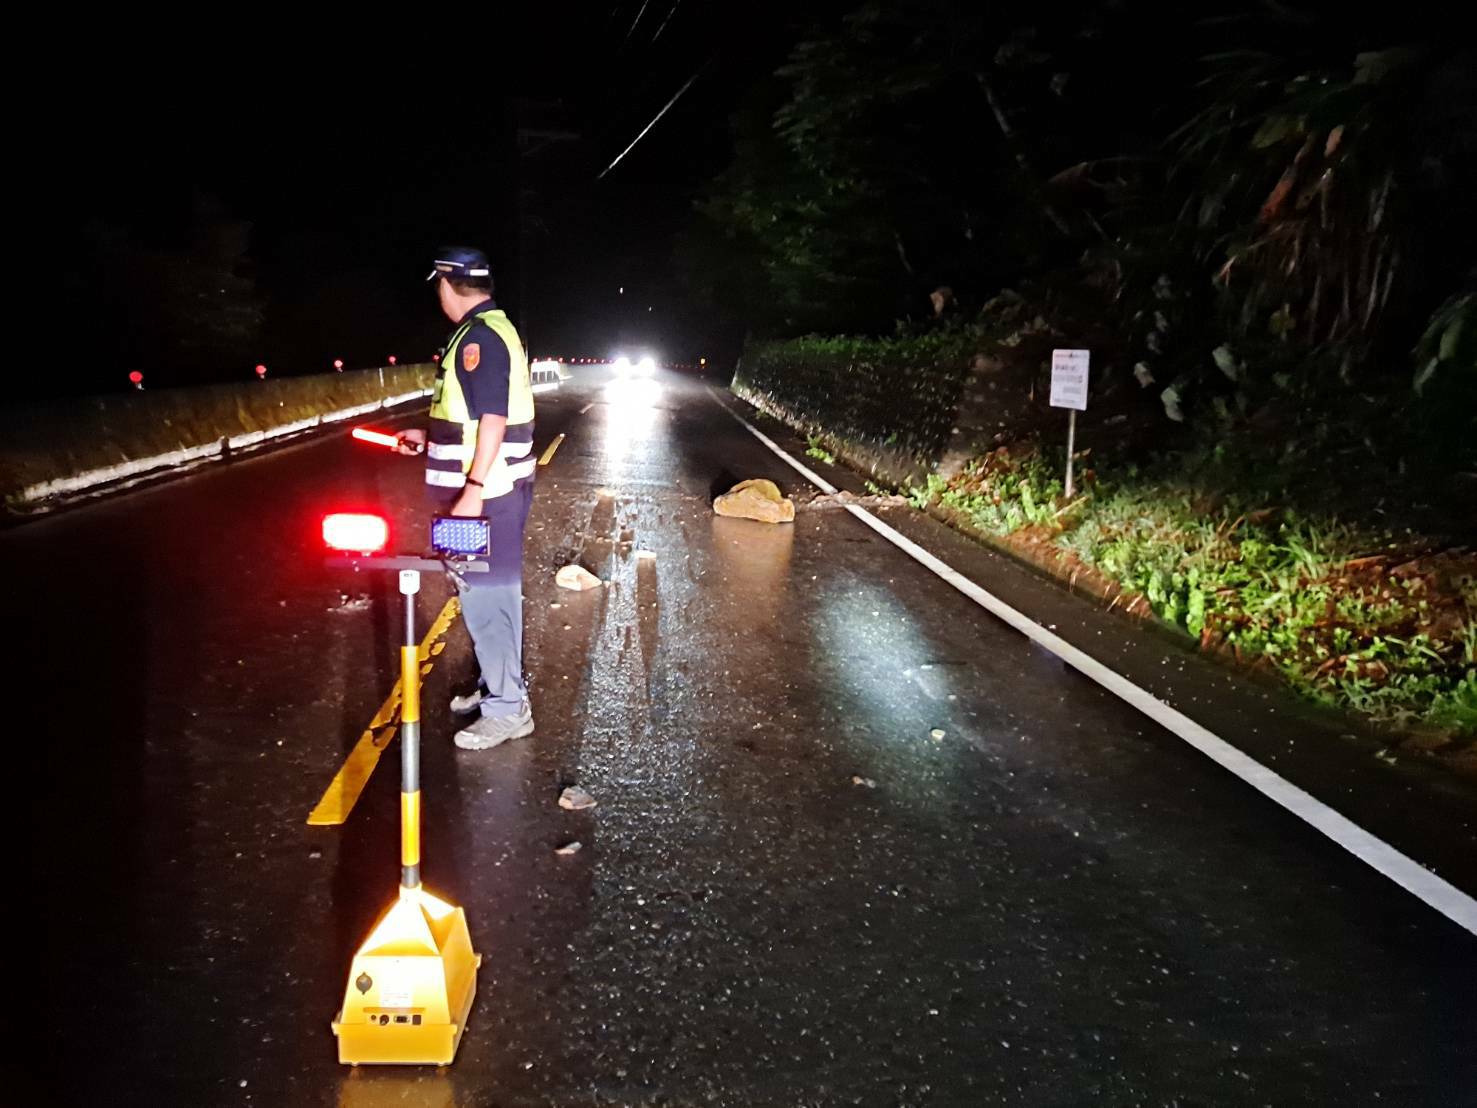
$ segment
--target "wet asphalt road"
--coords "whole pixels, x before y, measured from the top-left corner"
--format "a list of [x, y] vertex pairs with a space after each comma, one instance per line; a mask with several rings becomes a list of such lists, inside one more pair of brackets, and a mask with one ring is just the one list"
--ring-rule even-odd
[[[397, 603], [390, 580], [354, 580], [321, 567], [316, 522], [325, 510], [377, 505], [413, 536], [422, 504], [417, 464], [329, 435], [0, 533], [0, 551], [25, 639], [20, 720], [38, 827], [34, 919], [42, 949], [20, 955], [32, 996], [20, 1076], [40, 1103], [325, 1105], [724, 1104], [1477, 1104], [1477, 941], [990, 616], [839, 510], [803, 509], [792, 527], [714, 518], [709, 497], [739, 477], [766, 476], [807, 497], [803, 483], [693, 382], [668, 376], [646, 389], [613, 391], [591, 370], [540, 403], [538, 446], [568, 436], [540, 477], [526, 551], [527, 659], [538, 729], [532, 738], [483, 754], [455, 751], [445, 700], [474, 673], [458, 627], [425, 689], [426, 885], [465, 907], [483, 964], [470, 1028], [450, 1069], [354, 1070], [337, 1065], [330, 1029], [351, 953], [396, 889], [398, 762], [386, 755], [344, 827], [308, 828], [303, 820], [394, 681]], [[1411, 771], [1368, 780], [1370, 758], [1273, 692], [1246, 685], [979, 550], [904, 508], [882, 515], [1027, 611], [1176, 689], [1224, 735], [1327, 773], [1329, 786], [1383, 834], [1418, 838], [1453, 881], [1470, 879], [1473, 792]], [[555, 589], [553, 570], [576, 556], [611, 584], [584, 595]], [[600, 801], [592, 812], [563, 812], [555, 799], [572, 782]], [[423, 630], [448, 593], [429, 578], [420, 605]]]

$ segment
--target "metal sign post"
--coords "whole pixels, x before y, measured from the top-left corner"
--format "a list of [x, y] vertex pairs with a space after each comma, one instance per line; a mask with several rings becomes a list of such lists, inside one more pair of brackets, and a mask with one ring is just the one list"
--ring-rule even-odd
[[1086, 409], [1089, 371], [1090, 351], [1085, 349], [1054, 349], [1052, 355], [1052, 373], [1049, 406], [1069, 409], [1068, 442], [1064, 494], [1070, 499], [1074, 493], [1075, 421], [1077, 411]]
[[1065, 497], [1069, 499], [1074, 495], [1074, 479], [1075, 427], [1076, 409], [1070, 409], [1069, 414], [1069, 422], [1064, 491]]

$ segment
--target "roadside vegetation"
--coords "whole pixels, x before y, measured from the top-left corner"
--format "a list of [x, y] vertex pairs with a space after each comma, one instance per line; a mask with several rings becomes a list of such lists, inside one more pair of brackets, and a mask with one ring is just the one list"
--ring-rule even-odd
[[1058, 548], [1066, 562], [1092, 567], [1135, 598], [1142, 597], [1157, 617], [1196, 638], [1201, 648], [1274, 670], [1298, 691], [1328, 706], [1350, 709], [1385, 722], [1433, 728], [1428, 745], [1443, 745], [1442, 732], [1467, 739], [1477, 735], [1477, 558], [1468, 550], [1431, 551], [1429, 542], [1408, 532], [1373, 530], [1267, 503], [1267, 497], [1225, 487], [1223, 460], [1214, 450], [1170, 456], [1146, 467], [1086, 468], [1075, 498], [1063, 500], [1060, 454], [1049, 462], [1042, 450], [1001, 448], [975, 459], [951, 480], [935, 475], [912, 493], [918, 507], [935, 498], [989, 534]]
[[[820, 22], [734, 118], [735, 156], [704, 197], [680, 252], [694, 288], [746, 335], [734, 387], [807, 433], [812, 458], [845, 457], [1006, 545], [1028, 545], [1123, 590], [1123, 602], [1183, 629], [1204, 648], [1274, 672], [1312, 699], [1429, 734], [1411, 740], [1477, 750], [1477, 594], [1477, 55], [1452, 13], [1434, 5], [1393, 6], [1351, 20], [1346, 7], [1318, 0], [1169, 7], [1140, 0], [1100, 6], [1042, 0], [967, 6], [861, 2], [842, 19]], [[1079, 422], [1077, 495], [1063, 498], [1065, 414], [1048, 406], [1050, 350], [1062, 346], [1092, 350], [1091, 399]]]
[[1001, 298], [979, 321], [919, 337], [801, 339], [751, 346], [735, 385], [804, 431], [810, 458], [857, 460], [920, 507], [942, 506], [945, 516], [1068, 579], [1091, 573], [1117, 593], [1116, 605], [1184, 630], [1203, 650], [1273, 674], [1317, 702], [1397, 727], [1402, 742], [1468, 759], [1477, 749], [1477, 552], [1473, 542], [1475, 475], [1448, 464], [1466, 421], [1431, 414], [1427, 400], [1407, 389], [1398, 399], [1367, 394], [1318, 405], [1287, 380], [1243, 384], [1232, 403], [1166, 431], [1158, 398], [1128, 369], [1128, 351], [1106, 356], [1079, 427], [1074, 496], [1064, 497], [1065, 414], [1047, 405], [1048, 349], [1089, 325], [1070, 318], [1071, 308], [1041, 289]]

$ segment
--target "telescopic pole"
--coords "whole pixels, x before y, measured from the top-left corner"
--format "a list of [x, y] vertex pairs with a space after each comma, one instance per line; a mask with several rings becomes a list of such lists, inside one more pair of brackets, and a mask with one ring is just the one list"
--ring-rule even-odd
[[401, 650], [401, 675], [402, 697], [400, 736], [402, 777], [401, 796], [401, 890], [417, 890], [420, 886], [420, 817], [419, 744], [420, 736], [419, 693], [420, 661], [415, 629], [415, 599], [420, 587], [419, 570], [402, 570], [399, 575], [400, 590], [405, 599], [404, 638]]

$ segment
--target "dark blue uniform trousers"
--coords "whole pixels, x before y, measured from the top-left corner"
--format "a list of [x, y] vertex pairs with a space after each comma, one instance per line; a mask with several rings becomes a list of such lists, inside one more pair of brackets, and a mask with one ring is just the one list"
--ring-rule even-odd
[[485, 692], [480, 708], [483, 716], [499, 717], [517, 714], [528, 694], [522, 667], [523, 620], [522, 607], [522, 558], [524, 533], [533, 495], [533, 480], [524, 480], [509, 494], [484, 501], [483, 514], [490, 522], [490, 571], [485, 574], [466, 574], [460, 597], [463, 618], [474, 647]]

